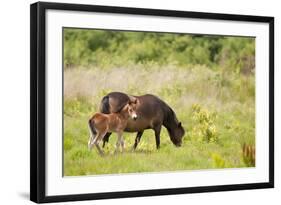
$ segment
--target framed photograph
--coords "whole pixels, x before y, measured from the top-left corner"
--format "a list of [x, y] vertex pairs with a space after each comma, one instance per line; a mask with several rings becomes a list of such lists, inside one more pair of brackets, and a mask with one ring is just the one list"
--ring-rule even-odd
[[40, 2], [31, 5], [31, 34], [30, 38], [31, 58], [31, 80], [30, 195], [30, 199], [38, 203], [49, 202], [102, 199], [205, 192], [268, 188], [274, 188], [274, 18], [270, 17], [134, 8]]

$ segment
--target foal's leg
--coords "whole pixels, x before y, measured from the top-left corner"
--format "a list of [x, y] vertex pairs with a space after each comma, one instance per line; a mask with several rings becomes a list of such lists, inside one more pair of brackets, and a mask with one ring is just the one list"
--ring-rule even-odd
[[125, 146], [125, 144], [123, 134], [121, 136], [121, 146], [122, 152], [124, 152]]
[[99, 143], [106, 133], [101, 133], [97, 134], [97, 135], [94, 141], [95, 146], [96, 146], [98, 151], [100, 155], [104, 155], [104, 153], [101, 148], [100, 149]]
[[90, 137], [88, 143], [88, 149], [91, 150], [95, 144], [95, 142], [97, 138], [98, 134], [95, 135], [95, 136], [91, 133], [90, 132]]
[[119, 150], [119, 146], [121, 145], [122, 151], [123, 153], [124, 149], [124, 145], [123, 132], [119, 132], [117, 133], [118, 137], [116, 145], [115, 153]]
[[138, 132], [136, 138], [135, 137], [135, 142], [133, 148], [134, 151], [137, 147], [138, 143], [139, 143], [141, 138], [143, 134], [143, 131], [139, 131], [141, 132]]
[[93, 140], [94, 142], [94, 139], [91, 135], [88, 141], [88, 149], [91, 150], [93, 145], [94, 145]]
[[88, 142], [88, 149], [91, 150], [93, 145], [94, 145], [93, 140], [94, 142], [95, 136], [92, 132], [90, 126], [89, 128], [89, 134], [90, 134]]
[[96, 144], [95, 144], [100, 155], [103, 156], [104, 154], [103, 150], [101, 149], [98, 143], [100, 142], [96, 142]]
[[160, 147], [160, 139], [161, 125], [156, 125], [158, 126], [154, 127], [155, 136], [156, 142], [156, 148], [159, 149]]

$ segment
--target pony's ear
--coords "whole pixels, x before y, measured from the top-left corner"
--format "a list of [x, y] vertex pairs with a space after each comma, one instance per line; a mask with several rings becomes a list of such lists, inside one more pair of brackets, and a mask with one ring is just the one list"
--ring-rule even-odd
[[182, 125], [182, 123], [180, 121], [178, 124], [178, 127], [181, 127]]
[[136, 97], [134, 103], [134, 104], [138, 104], [139, 102], [139, 101]]
[[138, 104], [139, 102], [139, 100], [137, 99], [132, 100], [134, 101], [129, 101], [128, 104], [130, 105], [134, 104]]
[[123, 110], [129, 109], [128, 108], [130, 104], [128, 103], [124, 105], [122, 109]]
[[136, 97], [132, 96], [128, 96], [129, 98], [129, 104], [136, 104], [138, 100], [137, 99]]

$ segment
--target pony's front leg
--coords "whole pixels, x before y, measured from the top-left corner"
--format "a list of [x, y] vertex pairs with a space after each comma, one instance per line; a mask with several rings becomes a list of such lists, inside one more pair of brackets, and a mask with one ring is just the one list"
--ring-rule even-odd
[[124, 139], [122, 134], [121, 139], [121, 147], [123, 153], [125, 149], [125, 144]]
[[100, 142], [96, 142], [95, 144], [100, 155], [103, 156], [104, 154], [103, 150], [100, 148], [99, 143]]
[[156, 144], [156, 148], [159, 149], [160, 147], [160, 139], [161, 125], [157, 125], [154, 129]]
[[119, 149], [119, 148], [121, 144], [122, 153], [124, 151], [125, 145], [124, 146], [123, 132], [119, 132], [118, 134], [117, 132], [118, 137], [116, 145], [115, 154]]

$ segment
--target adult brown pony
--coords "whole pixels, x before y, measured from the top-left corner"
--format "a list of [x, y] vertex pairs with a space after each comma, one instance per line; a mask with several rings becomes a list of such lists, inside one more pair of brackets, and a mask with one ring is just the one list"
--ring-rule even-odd
[[[136, 112], [138, 117], [137, 120], [129, 120], [125, 129], [126, 132], [137, 132], [133, 149], [134, 148], [135, 150], [139, 142], [143, 133], [147, 129], [153, 129], [155, 134], [156, 144], [157, 150], [160, 146], [160, 134], [162, 125], [166, 128], [169, 134], [170, 140], [177, 146], [181, 146], [182, 142], [182, 137], [184, 136], [185, 132], [181, 124], [178, 120], [175, 113], [170, 106], [169, 106], [162, 100], [154, 95], [148, 94], [140, 96], [134, 96], [128, 95], [124, 93], [118, 92], [112, 92], [105, 96], [104, 96], [101, 102], [100, 112], [107, 114], [117, 112], [130, 101], [136, 101]], [[110, 137], [111, 133], [109, 132], [104, 136], [103, 141], [103, 147]]]

